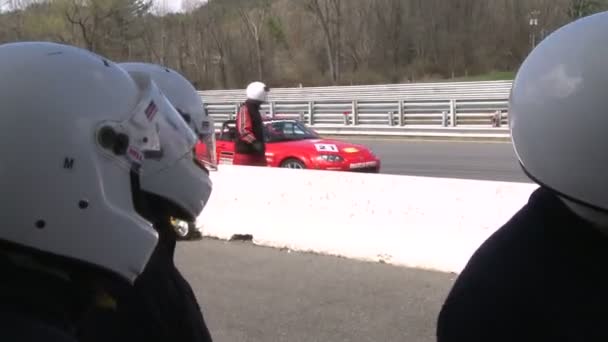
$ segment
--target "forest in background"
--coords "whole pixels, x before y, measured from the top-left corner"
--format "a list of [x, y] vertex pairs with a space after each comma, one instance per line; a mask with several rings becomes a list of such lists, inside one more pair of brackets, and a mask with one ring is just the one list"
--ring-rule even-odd
[[195, 0], [184, 0], [184, 13], [165, 14], [161, 6], [152, 6], [151, 0], [1, 0], [8, 9], [0, 14], [0, 43], [37, 40], [59, 42], [83, 47], [116, 61], [144, 61], [162, 64], [183, 72], [200, 90], [242, 88], [251, 80], [262, 80], [273, 87], [394, 83], [452, 79], [509, 79], [534, 45], [554, 30], [573, 20], [608, 8], [608, 0], [210, 0], [202, 4]]

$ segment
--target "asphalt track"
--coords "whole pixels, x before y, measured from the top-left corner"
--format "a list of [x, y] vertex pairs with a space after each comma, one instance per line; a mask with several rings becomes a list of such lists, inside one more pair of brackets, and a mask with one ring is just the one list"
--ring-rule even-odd
[[496, 142], [424, 141], [417, 141], [389, 139], [368, 138], [364, 139], [348, 139], [348, 141], [370, 147], [382, 162], [381, 173], [404, 175], [422, 176], [518, 182], [531, 182], [521, 169], [517, 161], [516, 156], [510, 143]]
[[284, 251], [250, 245], [246, 243], [205, 240], [179, 243], [176, 257], [177, 263], [196, 294], [215, 342], [310, 342], [314, 341], [349, 342], [388, 342], [397, 341], [428, 342], [435, 341], [435, 328], [438, 311], [454, 280], [455, 275], [392, 266], [384, 264], [362, 262], [334, 257]]
[[[437, 313], [454, 280], [455, 275], [338, 258], [258, 247], [245, 243], [205, 240], [179, 243], [177, 262], [196, 293], [215, 342], [294, 341], [363, 341], [406, 341], [427, 342], [435, 341], [435, 328]], [[406, 175], [525, 182], [530, 182], [519, 167], [511, 145], [507, 143], [445, 142], [369, 139], [348, 139], [350, 141], [368, 146], [383, 160], [382, 173]]]

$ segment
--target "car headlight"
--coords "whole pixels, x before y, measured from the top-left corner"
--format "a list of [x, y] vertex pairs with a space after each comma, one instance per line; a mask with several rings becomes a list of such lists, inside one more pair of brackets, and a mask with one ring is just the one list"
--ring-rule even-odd
[[345, 160], [341, 157], [341, 156], [333, 154], [329, 154], [325, 155], [319, 155], [317, 158], [317, 159], [329, 162], [341, 162]]

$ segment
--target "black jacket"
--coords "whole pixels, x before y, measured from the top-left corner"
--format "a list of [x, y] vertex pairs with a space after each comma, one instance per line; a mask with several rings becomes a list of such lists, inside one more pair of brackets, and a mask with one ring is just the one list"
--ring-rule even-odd
[[608, 314], [608, 237], [572, 213], [555, 194], [542, 188], [534, 192], [528, 203], [512, 219], [496, 232], [478, 249], [456, 281], [440, 312], [437, 329], [438, 342], [515, 341], [583, 341], [587, 342], [608, 341], [608, 330], [605, 325]]
[[95, 309], [97, 296], [101, 287], [93, 284], [98, 284], [91, 275], [100, 271], [91, 269], [89, 265], [77, 267], [69, 262], [49, 255], [38, 258], [33, 254], [21, 251], [17, 252], [13, 249], [8, 250], [3, 248], [0, 254], [0, 270], [3, 275], [0, 285], [0, 341], [37, 342], [41, 341], [58, 342], [72, 342], [81, 341], [78, 337], [78, 329], [81, 322], [87, 316], [87, 312]]
[[[167, 341], [208, 342], [212, 340], [193, 290], [174, 264], [174, 255], [177, 236], [175, 230], [171, 225], [166, 210], [166, 206], [162, 200], [150, 200], [151, 206], [146, 209], [148, 218], [152, 221], [159, 234], [158, 244], [145, 270], [136, 281], [133, 287], [113, 287], [112, 292], [118, 299], [117, 310], [99, 310], [90, 316], [87, 324], [83, 324], [82, 334], [84, 342], [105, 341], [148, 341]], [[101, 330], [105, 335], [97, 335]]]
[[[139, 277], [131, 294], [120, 298], [118, 316], [123, 323], [120, 334], [123, 341], [175, 341], [208, 342], [212, 340], [196, 298], [189, 284], [180, 273], [174, 263], [174, 253], [176, 241], [176, 236], [174, 232], [172, 237], [161, 236], [159, 243], [144, 273]], [[168, 221], [162, 230], [173, 231]]]

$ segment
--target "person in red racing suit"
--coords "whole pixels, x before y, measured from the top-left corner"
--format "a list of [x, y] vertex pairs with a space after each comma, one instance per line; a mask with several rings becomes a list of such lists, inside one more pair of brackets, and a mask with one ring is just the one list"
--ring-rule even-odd
[[235, 143], [235, 154], [233, 162], [234, 165], [261, 166], [267, 166], [265, 154], [265, 145], [263, 127], [263, 121], [260, 112], [260, 107], [262, 103], [266, 102], [269, 89], [264, 83], [258, 82], [253, 82], [247, 86], [247, 98], [246, 102], [242, 104], [237, 115], [236, 121], [237, 135]]

